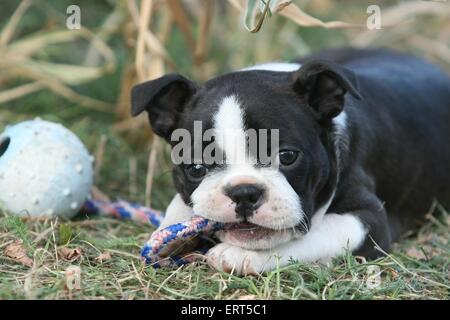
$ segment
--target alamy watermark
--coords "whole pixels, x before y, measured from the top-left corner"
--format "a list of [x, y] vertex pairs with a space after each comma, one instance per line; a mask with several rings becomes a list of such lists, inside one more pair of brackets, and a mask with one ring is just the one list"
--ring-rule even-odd
[[367, 267], [366, 274], [366, 288], [370, 290], [373, 289], [379, 288], [381, 285], [381, 272], [382, 274], [380, 267], [377, 265], [370, 265]]
[[[369, 30], [377, 30], [382, 29], [381, 10], [379, 5], [372, 4], [367, 7], [366, 12], [370, 16], [368, 16], [366, 21], [366, 25]], [[66, 9], [67, 18], [66, 19], [66, 27], [71, 30], [77, 30], [81, 29], [81, 8], [77, 5], [69, 5]], [[428, 2], [434, 2], [445, 3], [449, 0], [421, 0]]]
[[77, 30], [81, 29], [81, 10], [79, 6], [77, 5], [71, 5], [67, 7], [66, 12], [68, 16], [66, 20], [66, 27], [71, 30]]
[[367, 8], [366, 13], [371, 15], [367, 18], [366, 23], [366, 25], [369, 30], [378, 30], [382, 28], [381, 23], [381, 8], [377, 5], [369, 5]]
[[[279, 150], [279, 129], [247, 129], [244, 133], [242, 130], [228, 129], [218, 134], [215, 129], [208, 129], [203, 132], [202, 121], [194, 121], [194, 128], [193, 132], [183, 128], [175, 129], [170, 137], [173, 145], [171, 155], [172, 162], [176, 165], [185, 164], [201, 163], [206, 165], [219, 164], [224, 164], [226, 159], [226, 164], [256, 164], [265, 166], [269, 166], [277, 165], [276, 157]], [[227, 146], [226, 155], [220, 147], [218, 146]]]

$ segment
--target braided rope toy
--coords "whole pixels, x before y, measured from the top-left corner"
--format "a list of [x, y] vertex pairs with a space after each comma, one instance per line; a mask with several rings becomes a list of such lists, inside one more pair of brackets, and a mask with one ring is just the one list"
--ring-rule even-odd
[[[141, 256], [144, 262], [156, 268], [173, 265], [178, 266], [187, 264], [197, 260], [206, 252], [207, 248], [201, 248], [200, 250], [184, 256], [175, 255], [165, 258], [161, 253], [170, 246], [176, 246], [183, 241], [187, 241], [200, 235], [209, 235], [223, 228], [222, 223], [212, 221], [195, 214], [190, 220], [182, 223], [174, 224], [162, 229], [154, 231], [149, 239], [144, 245], [141, 250]], [[90, 214], [94, 214], [121, 219], [128, 219], [146, 223], [158, 228], [164, 216], [163, 212], [121, 200], [117, 202], [111, 202], [95, 200], [87, 200], [83, 208], [83, 212]]]

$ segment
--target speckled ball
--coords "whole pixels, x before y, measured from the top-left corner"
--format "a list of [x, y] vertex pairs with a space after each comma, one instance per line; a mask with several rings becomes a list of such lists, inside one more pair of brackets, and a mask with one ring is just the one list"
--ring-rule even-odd
[[87, 198], [91, 189], [93, 181], [93, 159], [77, 136], [61, 125], [56, 123], [35, 119], [36, 120], [22, 122], [13, 126], [9, 126], [0, 136], [0, 206], [9, 211], [19, 215], [42, 216], [61, 216], [69, 218], [76, 214]]

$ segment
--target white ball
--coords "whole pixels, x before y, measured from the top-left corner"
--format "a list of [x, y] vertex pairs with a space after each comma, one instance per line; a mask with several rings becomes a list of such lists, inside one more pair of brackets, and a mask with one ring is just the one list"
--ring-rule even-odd
[[76, 214], [87, 198], [91, 189], [93, 181], [93, 159], [77, 136], [61, 125], [38, 119], [27, 121], [8, 127], [0, 136], [0, 206], [13, 213], [20, 215], [43, 216], [63, 216], [69, 218]]

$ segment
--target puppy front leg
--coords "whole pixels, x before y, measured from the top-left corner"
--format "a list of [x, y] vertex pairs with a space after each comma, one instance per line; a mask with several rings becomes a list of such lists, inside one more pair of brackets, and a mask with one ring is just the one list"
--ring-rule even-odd
[[[284, 265], [288, 263], [290, 259], [297, 260], [301, 262], [311, 262], [318, 261], [326, 263], [335, 257], [343, 255], [347, 251], [370, 258], [374, 258], [380, 255], [380, 252], [376, 250], [375, 244], [388, 251], [391, 241], [390, 233], [385, 210], [382, 207], [380, 202], [374, 201], [375, 206], [365, 210], [359, 210], [343, 214], [338, 214], [330, 213], [325, 215], [322, 220], [313, 225], [308, 233], [299, 239], [282, 245], [276, 250], [280, 258], [280, 264]], [[275, 263], [269, 261], [267, 268], [272, 269]]]
[[166, 210], [165, 216], [161, 224], [158, 228], [158, 230], [168, 227], [170, 225], [187, 221], [192, 217], [193, 213], [192, 208], [185, 204], [178, 192], [171, 201], [169, 205]]
[[346, 250], [355, 250], [363, 243], [367, 232], [365, 227], [357, 217], [351, 214], [326, 214], [319, 225], [313, 226], [309, 232], [300, 238], [281, 245], [270, 250], [247, 250], [225, 243], [218, 244], [207, 252], [207, 260], [210, 265], [216, 269], [241, 275], [255, 274], [276, 269], [277, 263], [281, 266], [287, 265], [291, 259], [306, 263], [318, 261], [326, 262], [333, 257], [344, 254]]
[[[352, 252], [360, 248], [365, 241], [367, 236], [367, 228], [358, 216], [353, 213], [341, 214], [337, 214], [329, 213], [324, 216], [322, 220], [314, 226], [312, 226], [310, 231], [300, 239], [284, 244], [278, 249], [279, 255], [280, 263], [284, 265], [291, 259], [306, 263], [318, 261], [324, 263], [330, 262], [332, 258], [343, 255], [347, 250]], [[272, 262], [268, 267], [274, 266]]]
[[[158, 231], [169, 226], [173, 224], [179, 223], [187, 221], [191, 218], [193, 213], [192, 208], [186, 205], [179, 194], [176, 194], [169, 205], [166, 210], [165, 216], [163, 220], [157, 230]], [[196, 239], [182, 239], [175, 241], [173, 241], [164, 247], [159, 254], [160, 257], [165, 257], [173, 255], [180, 255], [194, 250], [198, 243]]]

